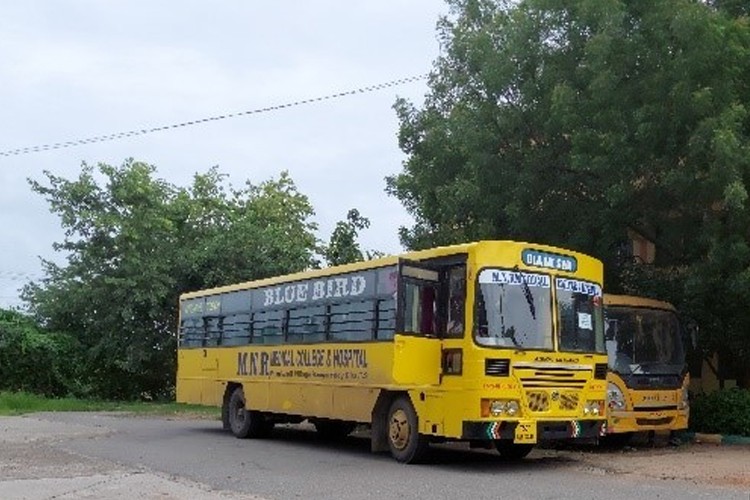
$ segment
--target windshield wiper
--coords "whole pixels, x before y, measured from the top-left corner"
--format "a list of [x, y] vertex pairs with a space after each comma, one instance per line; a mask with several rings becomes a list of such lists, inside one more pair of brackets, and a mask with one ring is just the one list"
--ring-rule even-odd
[[518, 275], [522, 283], [522, 287], [525, 298], [529, 307], [529, 310], [533, 319], [536, 320], [535, 314], [535, 310], [534, 299], [529, 287], [522, 272], [519, 269], [517, 264], [513, 269]]

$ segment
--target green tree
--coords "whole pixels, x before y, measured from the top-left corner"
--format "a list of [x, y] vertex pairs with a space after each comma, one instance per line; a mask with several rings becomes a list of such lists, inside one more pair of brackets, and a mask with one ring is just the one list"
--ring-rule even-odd
[[360, 215], [358, 209], [350, 209], [347, 214], [346, 221], [339, 221], [333, 231], [328, 244], [323, 250], [324, 257], [329, 265], [337, 265], [362, 261], [365, 257], [357, 240], [358, 235], [360, 231], [369, 227], [370, 223], [369, 219]]
[[52, 330], [68, 333], [80, 341], [85, 372], [88, 376], [93, 395], [109, 398], [167, 397], [174, 386], [178, 294], [182, 292], [297, 271], [311, 267], [316, 246], [315, 224], [309, 221], [314, 212], [306, 197], [299, 193], [286, 172], [277, 179], [233, 190], [216, 168], [195, 176], [191, 187], [181, 189], [155, 177], [156, 167], [129, 159], [121, 166], [83, 164], [78, 179], [68, 180], [46, 172], [47, 184], [30, 180], [33, 190], [47, 199], [52, 212], [57, 214], [65, 231], [65, 241], [55, 244], [55, 249], [66, 253], [67, 263], [63, 266], [44, 260], [46, 278], [26, 286], [23, 294], [37, 320]]
[[[646, 273], [654, 279], [664, 278], [669, 286], [643, 288], [676, 290], [675, 296], [665, 297], [690, 310], [700, 322], [706, 349], [731, 337], [733, 352], [750, 366], [750, 331], [740, 313], [747, 310], [750, 289], [745, 276], [750, 268], [747, 187], [750, 179], [749, 120], [747, 109], [750, 98], [750, 30], [747, 19], [735, 10], [691, 0], [666, 0], [658, 2], [607, 0], [527, 0], [518, 2], [485, 0], [449, 0], [451, 14], [438, 25], [443, 49], [430, 78], [430, 92], [421, 110], [403, 99], [395, 103], [400, 122], [399, 144], [408, 157], [403, 172], [388, 179], [388, 192], [399, 198], [416, 221], [414, 227], [401, 229], [402, 243], [411, 248], [482, 238], [512, 238], [541, 241], [585, 251], [605, 260], [608, 290], [639, 292], [622, 246], [628, 227], [651, 236], [657, 245], [656, 272]], [[698, 306], [724, 297], [733, 301], [721, 309]]]

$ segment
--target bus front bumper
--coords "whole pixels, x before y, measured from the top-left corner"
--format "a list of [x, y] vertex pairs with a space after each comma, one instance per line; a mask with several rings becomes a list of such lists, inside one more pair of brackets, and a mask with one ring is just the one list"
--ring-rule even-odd
[[[571, 420], [549, 421], [537, 421], [537, 440], [541, 441], [554, 440], [583, 439], [598, 438], [607, 434], [607, 420], [601, 419], [599, 420]], [[514, 440], [517, 422], [511, 421], [497, 421], [493, 422], [483, 421], [463, 421], [462, 440]]]
[[688, 410], [668, 410], [664, 411], [610, 411], [608, 415], [608, 421], [607, 434], [649, 431], [672, 431], [683, 430], [688, 427]]

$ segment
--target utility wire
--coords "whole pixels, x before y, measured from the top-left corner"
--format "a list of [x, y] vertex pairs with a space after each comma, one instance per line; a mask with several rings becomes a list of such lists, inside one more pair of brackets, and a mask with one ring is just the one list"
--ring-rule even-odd
[[13, 281], [20, 281], [30, 279], [39, 279], [43, 276], [37, 273], [32, 273], [13, 271], [4, 271], [0, 270], [0, 280]]
[[377, 91], [425, 79], [427, 75], [423, 74], [341, 92], [297, 101], [244, 111], [210, 117], [174, 124], [97, 136], [76, 140], [0, 151], [0, 156], [7, 157], [60, 149], [94, 143], [110, 141], [190, 126], [249, 115], [258, 114], [334, 99], [356, 94]]

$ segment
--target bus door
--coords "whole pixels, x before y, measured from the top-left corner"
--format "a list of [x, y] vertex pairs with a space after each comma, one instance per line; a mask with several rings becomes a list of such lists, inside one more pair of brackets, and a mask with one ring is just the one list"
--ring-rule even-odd
[[420, 385], [436, 385], [440, 383], [441, 369], [441, 340], [438, 334], [440, 318], [439, 297], [441, 293], [440, 271], [433, 266], [413, 261], [401, 260], [399, 264], [397, 334], [394, 340], [395, 346], [393, 373], [396, 383]]

